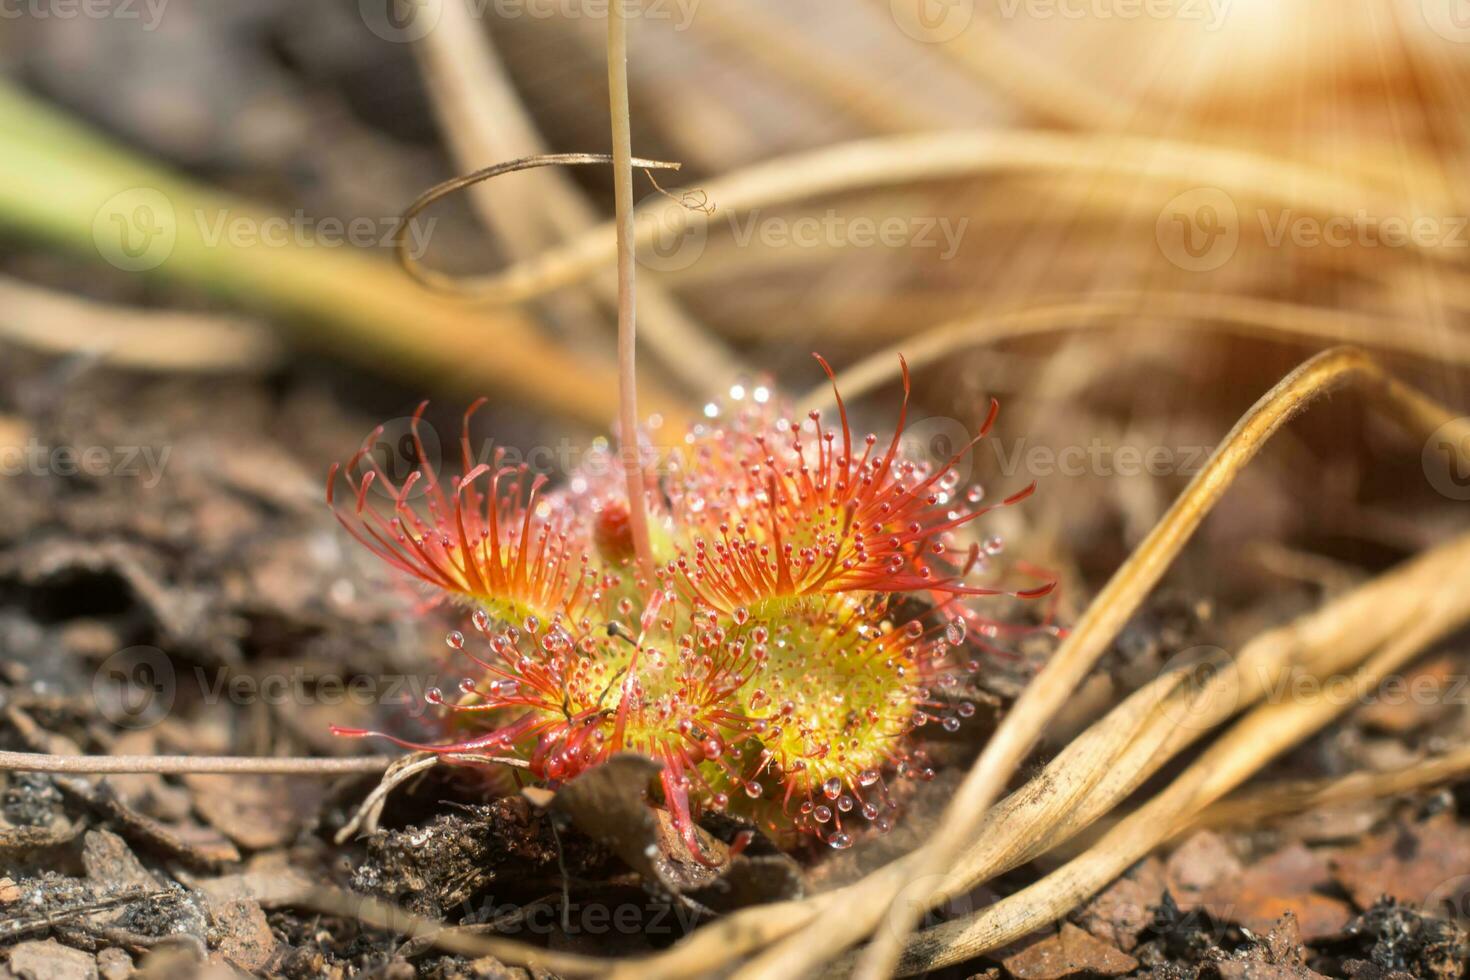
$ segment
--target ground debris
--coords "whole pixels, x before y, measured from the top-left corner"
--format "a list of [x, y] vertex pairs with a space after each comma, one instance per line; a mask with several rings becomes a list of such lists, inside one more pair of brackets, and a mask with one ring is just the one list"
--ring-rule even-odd
[[1005, 969], [1018, 980], [1061, 980], [1065, 978], [1093, 976], [1116, 977], [1130, 973], [1138, 967], [1138, 961], [1114, 947], [1097, 939], [1086, 931], [1070, 923], [1064, 923], [1058, 933], [1043, 939], [1008, 957], [1003, 962]]
[[1393, 688], [1385, 691], [1356, 711], [1357, 720], [1368, 730], [1399, 736], [1410, 734], [1433, 723], [1453, 710], [1454, 704], [1450, 693], [1454, 690], [1461, 667], [1456, 657], [1441, 655], [1414, 667], [1393, 681]]
[[241, 847], [251, 850], [264, 850], [290, 843], [319, 807], [322, 797], [321, 786], [313, 781], [280, 776], [250, 776], [207, 774], [190, 774], [183, 781], [193, 792], [194, 806], [208, 823]]
[[1295, 914], [1304, 938], [1309, 942], [1339, 934], [1353, 915], [1351, 909], [1340, 900], [1322, 892], [1332, 883], [1327, 866], [1319, 854], [1296, 842], [1245, 868], [1219, 836], [1207, 831], [1195, 835], [1170, 857], [1165, 874], [1182, 909], [1204, 909], [1217, 921], [1237, 923], [1259, 934], [1266, 934], [1287, 911]]
[[[74, 877], [54, 871], [7, 881], [6, 919], [0, 925], [0, 940], [31, 939], [34, 947], [46, 933], [86, 958], [94, 976], [128, 976], [133, 964], [126, 951], [174, 949], [196, 960], [207, 956], [212, 962], [232, 970], [255, 971], [266, 968], [275, 955], [276, 943], [258, 903], [245, 895], [214, 897], [173, 880], [164, 872], [147, 868], [121, 837], [102, 828], [86, 832], [76, 859], [86, 877]], [[61, 962], [69, 971], [82, 960], [74, 958]], [[107, 955], [93, 963], [92, 953]]]
[[1158, 859], [1150, 857], [1141, 862], [1076, 912], [1073, 917], [1081, 926], [1098, 938], [1130, 953], [1138, 943], [1141, 934], [1153, 925], [1165, 886], [1163, 865]]
[[105, 893], [133, 892], [150, 893], [160, 890], [159, 882], [142, 865], [120, 837], [103, 829], [86, 832], [83, 844], [82, 862], [88, 879]]
[[[1417, 823], [1399, 823], [1352, 846], [1338, 850], [1330, 861], [1333, 875], [1361, 909], [1371, 909], [1382, 896], [1391, 896], [1403, 902], [1415, 905], [1449, 897], [1456, 879], [1470, 874], [1470, 828], [1460, 825], [1451, 813], [1443, 812]], [[1470, 878], [1460, 883], [1457, 894], [1470, 890]]]
[[109, 947], [97, 952], [96, 959], [98, 973], [102, 980], [125, 980], [132, 975], [134, 968], [133, 958], [125, 951], [116, 947]]
[[[368, 838], [366, 859], [355, 869], [351, 883], [356, 891], [381, 897], [426, 916], [442, 918], [448, 909], [472, 899], [494, 883], [509, 881], [521, 886], [538, 879], [553, 880], [560, 876], [558, 841], [546, 816], [521, 797], [505, 797], [487, 804], [460, 807], [432, 818], [426, 823], [401, 830], [380, 831]], [[585, 875], [607, 860], [606, 852], [582, 838], [564, 835], [566, 845], [560, 856], [570, 874]]]
[[729, 863], [728, 847], [697, 827], [694, 832], [709, 863], [701, 863], [692, 856], [665, 811], [652, 809], [646, 798], [648, 783], [657, 777], [662, 767], [656, 762], [630, 753], [613, 756], [607, 763], [574, 778], [548, 801], [551, 809], [569, 819], [582, 833], [602, 842], [652, 884], [676, 895], [711, 885]]
[[1413, 975], [1403, 970], [1390, 970], [1369, 961], [1361, 960], [1346, 960], [1343, 965], [1343, 975], [1351, 980], [1420, 980]]
[[257, 903], [248, 899], [239, 898], [225, 901], [213, 900], [208, 901], [210, 920], [211, 960], [221, 965], [249, 972], [262, 970], [273, 961], [276, 949], [276, 942], [263, 910]]
[[1296, 916], [1288, 912], [1271, 929], [1263, 938], [1249, 942], [1226, 959], [1209, 964], [1200, 974], [1205, 977], [1217, 977], [1221, 980], [1326, 980], [1322, 975], [1306, 966], [1307, 951], [1302, 942], [1302, 934]]
[[18, 944], [9, 951], [9, 965], [11, 972], [25, 980], [96, 980], [98, 973], [96, 960], [90, 954], [64, 946], [52, 939], [41, 941], [31, 941]]
[[[1348, 927], [1348, 933], [1366, 953], [1367, 962], [1383, 971], [1406, 972], [1416, 977], [1452, 980], [1464, 976], [1466, 961], [1470, 954], [1470, 940], [1464, 927], [1458, 922], [1434, 917], [1392, 899], [1384, 899], [1372, 905]], [[1372, 977], [1372, 971], [1360, 967], [1359, 976]]]
[[1220, 980], [1327, 980], [1322, 975], [1302, 965], [1279, 965], [1246, 959], [1213, 964], [1206, 970], [1201, 972], [1201, 977], [1214, 977]]
[[[579, 831], [604, 845], [641, 876], [648, 887], [711, 908], [730, 909], [754, 903], [796, 897], [802, 890], [800, 868], [753, 829], [722, 817], [709, 821], [723, 830], [719, 836], [698, 825], [691, 829], [705, 860], [696, 859], [675, 826], [668, 810], [649, 805], [646, 788], [661, 769], [657, 762], [625, 753], [571, 781], [546, 802], [550, 810], [568, 818]], [[743, 841], [740, 847], [730, 846], [735, 839]]]

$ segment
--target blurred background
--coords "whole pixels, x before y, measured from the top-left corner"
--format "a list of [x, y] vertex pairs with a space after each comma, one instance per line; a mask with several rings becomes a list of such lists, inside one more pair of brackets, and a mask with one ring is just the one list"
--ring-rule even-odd
[[[1467, 394], [1470, 6], [1460, 0], [857, 0], [842, 4], [643, 0], [630, 37], [634, 153], [683, 165], [654, 184], [639, 175], [642, 405], [671, 431], [736, 386], [773, 385], [794, 401], [823, 398], [816, 350], [839, 370], [859, 429], [892, 427], [899, 400], [896, 351], [914, 366], [913, 445], [941, 456], [975, 432], [993, 395], [1003, 406], [994, 436], [964, 463], [967, 476], [1000, 495], [1037, 480], [1039, 494], [987, 523], [1011, 555], [1058, 573], [1061, 616], [1073, 615], [1142, 537], [1244, 410], [1303, 358], [1340, 342], [1364, 345], [1401, 377], [1462, 410]], [[396, 615], [413, 604], [348, 547], [321, 500], [326, 470], [386, 419], [385, 453], [401, 453], [407, 417], [424, 397], [438, 444], [451, 447], [463, 406], [485, 394], [476, 432], [502, 446], [581, 446], [607, 433], [615, 410], [610, 174], [601, 166], [514, 173], [437, 203], [409, 226], [404, 247], [429, 268], [475, 281], [476, 296], [429, 291], [398, 268], [391, 245], [398, 216], [422, 191], [452, 176], [530, 153], [608, 150], [604, 4], [593, 0], [249, 0], [8, 0], [0, 6], [0, 440], [0, 635], [12, 681], [71, 690], [119, 651], [141, 645], [179, 661], [257, 673], [286, 662], [379, 669], [422, 660], [425, 639]], [[1214, 641], [1301, 608], [1463, 525], [1470, 475], [1452, 469], [1446, 447], [1407, 439], [1348, 391], [1288, 427], [1228, 496], [1168, 580], [1183, 609], [1228, 611]], [[265, 719], [251, 711], [211, 714], [217, 751], [350, 751], [324, 733], [347, 709], [316, 704]]]

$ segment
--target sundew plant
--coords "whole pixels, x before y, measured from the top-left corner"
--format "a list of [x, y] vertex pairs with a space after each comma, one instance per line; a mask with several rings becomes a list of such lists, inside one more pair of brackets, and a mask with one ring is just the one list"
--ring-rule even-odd
[[[976, 644], [998, 627], [973, 606], [988, 595], [1041, 596], [1050, 586], [1010, 592], [970, 581], [1000, 547], [997, 539], [978, 540], [967, 526], [990, 510], [1025, 499], [1035, 485], [989, 503], [978, 486], [962, 487], [955, 467], [974, 443], [947, 460], [915, 459], [903, 450], [910, 384], [905, 365], [903, 404], [890, 437], [855, 436], [835, 381], [836, 425], [816, 411], [794, 418], [766, 385], [738, 385], [684, 433], [658, 474], [638, 471], [650, 553], [641, 561], [628, 494], [618, 468], [587, 467], [557, 486], [502, 457], [475, 463], [467, 412], [461, 439], [464, 472], [447, 482], [426, 461], [414, 422], [420, 466], [396, 484], [369, 452], [378, 434], [329, 478], [328, 499], [348, 532], [380, 558], [469, 608], [469, 626], [447, 637], [464, 658], [468, 674], [455, 694], [428, 693], [446, 715], [446, 742], [432, 745], [392, 741], [447, 757], [513, 758], [520, 772], [552, 788], [625, 751], [661, 762], [662, 801], [691, 853], [703, 857], [693, 826], [703, 811], [725, 811], [751, 820], [788, 845], [808, 835], [839, 849], [850, 846], [860, 825], [889, 829], [896, 809], [884, 777], [932, 775], [914, 734], [932, 723], [954, 731], [976, 706], [958, 695], [978, 666]], [[998, 411], [994, 402], [976, 440], [988, 434]]]

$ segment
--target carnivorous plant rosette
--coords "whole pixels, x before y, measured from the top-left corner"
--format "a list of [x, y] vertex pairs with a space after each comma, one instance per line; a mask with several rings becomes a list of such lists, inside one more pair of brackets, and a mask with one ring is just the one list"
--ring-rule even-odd
[[[1052, 586], [1010, 592], [967, 581], [986, 556], [980, 544], [959, 544], [960, 530], [990, 510], [1027, 498], [1035, 485], [983, 506], [978, 488], [962, 488], [954, 468], [974, 442], [946, 461], [909, 458], [901, 445], [910, 399], [906, 365], [903, 404], [892, 437], [855, 439], [839, 392], [836, 427], [816, 411], [794, 421], [763, 386], [736, 389], [722, 411], [689, 429], [661, 473], [644, 478], [654, 560], [652, 578], [638, 570], [622, 481], [578, 471], [560, 488], [501, 458], [475, 462], [466, 414], [461, 443], [464, 473], [446, 484], [427, 462], [396, 485], [369, 452], [373, 439], [328, 481], [328, 500], [351, 535], [384, 560], [472, 608], [470, 637], [454, 631], [447, 640], [474, 668], [453, 699], [435, 690], [428, 697], [456, 720], [454, 741], [427, 746], [386, 736], [402, 746], [445, 754], [514, 757], [531, 777], [555, 786], [624, 751], [640, 753], [660, 762], [663, 800], [691, 853], [701, 854], [693, 824], [705, 809], [746, 816], [788, 843], [807, 833], [837, 849], [850, 846], [856, 821], [886, 830], [893, 821], [885, 774], [929, 774], [910, 733], [932, 722], [953, 730], [975, 707], [957, 696], [961, 678], [979, 666], [965, 653], [976, 633], [995, 631], [968, 603], [986, 595], [1041, 596]], [[353, 492], [343, 506], [335, 495], [340, 474]], [[987, 434], [997, 415], [994, 403], [976, 441]], [[345, 736], [377, 734], [355, 729], [336, 729]]]

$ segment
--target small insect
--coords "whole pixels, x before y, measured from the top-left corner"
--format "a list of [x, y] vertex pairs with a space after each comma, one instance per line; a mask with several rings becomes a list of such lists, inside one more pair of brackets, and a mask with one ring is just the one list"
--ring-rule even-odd
[[[650, 579], [635, 562], [625, 485], [614, 467], [586, 467], [558, 488], [497, 456], [476, 465], [468, 433], [477, 402], [465, 416], [461, 440], [464, 473], [447, 484], [426, 461], [414, 419], [417, 469], [396, 481], [369, 451], [374, 439], [328, 478], [328, 501], [349, 533], [385, 561], [471, 608], [474, 635], [451, 634], [450, 642], [471, 668], [456, 700], [430, 697], [454, 722], [455, 740], [432, 746], [391, 739], [414, 750], [519, 757], [531, 776], [554, 787], [623, 751], [660, 761], [662, 798], [689, 850], [702, 857], [694, 827], [702, 811], [726, 811], [752, 820], [786, 844], [810, 835], [839, 850], [852, 845], [856, 822], [889, 829], [895, 807], [884, 776], [933, 774], [908, 736], [931, 721], [951, 730], [975, 708], [945, 691], [974, 658], [965, 648], [997, 628], [970, 606], [984, 596], [1038, 597], [1052, 589], [1004, 590], [968, 582], [978, 551], [961, 540], [963, 529], [988, 511], [1025, 500], [1035, 485], [980, 507], [978, 494], [956, 493], [954, 467], [974, 445], [961, 446], [949, 460], [909, 459], [901, 448], [911, 385], [903, 365], [903, 405], [890, 439], [854, 438], [840, 392], [836, 427], [816, 411], [793, 419], [763, 386], [741, 386], [685, 433], [676, 453], [645, 485], [655, 561]], [[344, 506], [336, 503], [339, 476], [353, 492]], [[994, 402], [976, 440], [987, 435], [997, 416]], [[376, 734], [337, 728], [346, 737]]]

